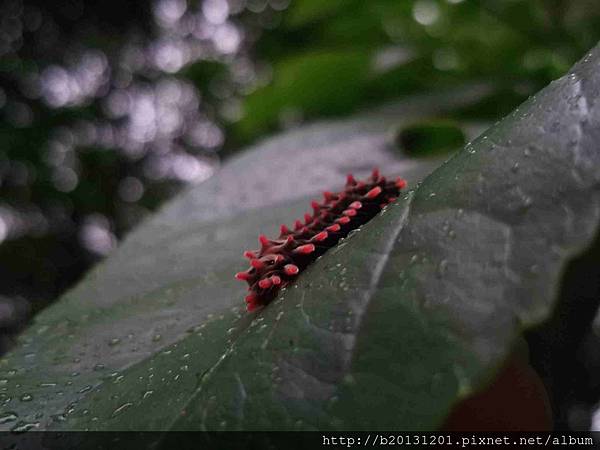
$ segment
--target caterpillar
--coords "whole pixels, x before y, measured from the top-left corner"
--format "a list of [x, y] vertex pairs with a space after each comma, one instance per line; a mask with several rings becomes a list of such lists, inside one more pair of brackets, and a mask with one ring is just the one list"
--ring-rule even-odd
[[296, 219], [293, 229], [281, 224], [279, 237], [271, 240], [264, 235], [259, 236], [260, 250], [244, 252], [244, 256], [250, 260], [250, 268], [235, 275], [237, 279], [247, 282], [249, 293], [245, 298], [247, 309], [250, 312], [266, 305], [276, 297], [279, 290], [294, 281], [300, 272], [350, 232], [373, 218], [388, 204], [394, 201], [407, 183], [401, 177], [391, 181], [380, 175], [379, 169], [374, 169], [370, 177], [364, 181], [357, 181], [350, 173], [347, 178], [344, 190], [337, 193], [327, 191], [323, 193], [324, 200], [320, 203], [314, 199], [311, 203], [313, 213], [304, 215], [304, 222]]

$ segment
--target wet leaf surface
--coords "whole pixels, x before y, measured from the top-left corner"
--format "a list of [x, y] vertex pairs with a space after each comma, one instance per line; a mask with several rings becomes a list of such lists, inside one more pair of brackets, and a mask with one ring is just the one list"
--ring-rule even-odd
[[[219, 360], [235, 332], [227, 330], [249, 325], [250, 319], [243, 310], [244, 286], [232, 276], [246, 264], [241, 255], [244, 249], [256, 247], [258, 233], [274, 234], [281, 222], [290, 223], [305, 211], [310, 199], [324, 190], [339, 188], [350, 170], [363, 177], [376, 165], [390, 172], [402, 173], [413, 185], [440, 164], [441, 159], [424, 162], [403, 158], [393, 151], [393, 131], [406, 120], [414, 120], [477, 101], [486, 91], [485, 86], [471, 86], [461, 90], [413, 98], [349, 120], [316, 124], [265, 140], [225, 165], [217, 176], [183, 194], [131, 234], [117, 251], [88, 275], [85, 280], [56, 304], [39, 314], [21, 337], [17, 348], [0, 360], [0, 428], [5, 429], [45, 429], [124, 428], [163, 429], [178, 414], [202, 375]], [[150, 405], [161, 413], [135, 424], [131, 422], [131, 414]]]
[[[218, 177], [183, 196], [138, 230], [113, 256], [60, 302], [43, 313], [22, 337], [20, 346], [2, 361], [4, 409], [18, 417], [1, 425], [36, 423], [43, 429], [371, 429], [432, 429], [441, 424], [453, 405], [489, 380], [523, 329], [542, 322], [551, 312], [564, 265], [591, 243], [600, 222], [600, 155], [596, 149], [600, 136], [600, 51], [598, 47], [568, 74], [538, 94], [426, 177], [436, 164], [403, 160], [388, 150], [390, 125], [398, 125], [400, 114], [389, 110], [362, 120], [318, 126], [267, 142], [227, 165]], [[362, 175], [375, 164], [388, 173], [402, 173], [416, 188], [312, 265], [295, 284], [258, 315], [246, 315], [240, 307], [243, 289], [230, 278], [244, 265], [238, 254], [252, 244], [258, 231], [274, 234], [278, 222], [289, 222], [306, 208], [307, 198], [323, 188], [333, 188], [343, 172], [354, 171]], [[431, 113], [415, 102], [400, 109], [404, 117]]]

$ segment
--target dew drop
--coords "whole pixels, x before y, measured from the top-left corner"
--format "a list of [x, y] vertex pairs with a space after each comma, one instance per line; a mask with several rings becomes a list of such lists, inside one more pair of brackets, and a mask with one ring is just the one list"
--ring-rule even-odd
[[133, 405], [133, 403], [129, 402], [123, 404], [113, 411], [112, 416], [113, 417], [117, 416], [118, 415]]
[[445, 259], [443, 259], [439, 264], [437, 269], [437, 273], [436, 274], [438, 278], [442, 278], [446, 273], [447, 271], [448, 261]]
[[536, 264], [530, 266], [529, 271], [532, 275], [536, 276], [538, 275], [540, 270], [538, 265]]
[[15, 421], [18, 417], [17, 413], [11, 412], [5, 412], [1, 414], [0, 415], [0, 424], [3, 424]]
[[353, 385], [357, 382], [356, 381], [353, 375], [349, 374], [346, 374], [343, 378], [343, 383], [347, 385]]
[[20, 400], [24, 402], [28, 402], [32, 400], [33, 400], [33, 396], [27, 392], [20, 397]]
[[10, 431], [14, 433], [23, 433], [28, 431], [39, 426], [39, 422], [28, 422], [20, 421], [12, 427]]
[[145, 399], [149, 397], [149, 396], [153, 394], [154, 391], [150, 390], [149, 390], [145, 392], [144, 391], [143, 398], [144, 399]]
[[56, 422], [63, 422], [67, 420], [67, 417], [63, 414], [57, 414], [51, 416], [52, 420]]
[[114, 338], [109, 341], [109, 346], [114, 346], [118, 345], [121, 341], [120, 338]]
[[522, 200], [522, 206], [524, 210], [528, 209], [532, 206], [533, 202], [532, 198], [528, 196], [524, 196]]
[[187, 329], [186, 332], [191, 333], [196, 333], [201, 331], [203, 327], [199, 325], [195, 326], [194, 326]]

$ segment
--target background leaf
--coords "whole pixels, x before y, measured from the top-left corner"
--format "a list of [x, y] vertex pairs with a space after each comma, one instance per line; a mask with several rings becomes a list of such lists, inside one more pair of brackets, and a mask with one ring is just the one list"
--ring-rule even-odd
[[332, 52], [320, 51], [297, 56], [281, 61], [274, 69], [274, 79], [273, 83], [252, 93], [245, 101], [245, 114], [238, 125], [243, 132], [248, 133], [267, 130], [280, 120], [285, 123], [293, 120], [300, 121], [305, 114], [312, 115], [319, 110], [323, 115], [347, 114], [362, 94], [362, 87], [369, 72], [369, 53], [362, 51], [342, 51]]

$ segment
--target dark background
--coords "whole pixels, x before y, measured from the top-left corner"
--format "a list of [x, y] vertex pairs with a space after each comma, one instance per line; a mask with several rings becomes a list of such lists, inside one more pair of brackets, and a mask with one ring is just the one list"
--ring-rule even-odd
[[[0, 2], [0, 354], [10, 347], [11, 339], [33, 314], [51, 303], [116, 246], [137, 223], [187, 185], [207, 180], [229, 155], [264, 135], [322, 117], [337, 117], [412, 94], [472, 83], [487, 84], [489, 93], [478, 105], [449, 114], [452, 123], [493, 123], [566, 70], [600, 39], [600, 3], [595, 0], [262, 0], [51, 1], [9, 0]], [[583, 403], [590, 402], [590, 393], [589, 368], [563, 368], [564, 359], [547, 355], [539, 360], [548, 372], [560, 369], [565, 384], [578, 373]], [[542, 331], [530, 339], [548, 353], [558, 345]], [[561, 344], [565, 358], [572, 356], [583, 338]], [[570, 424], [569, 412], [577, 409], [563, 408], [562, 422]], [[599, 341], [586, 339], [588, 348]], [[579, 318], [589, 327], [591, 318]], [[581, 329], [580, 322], [568, 326]]]

